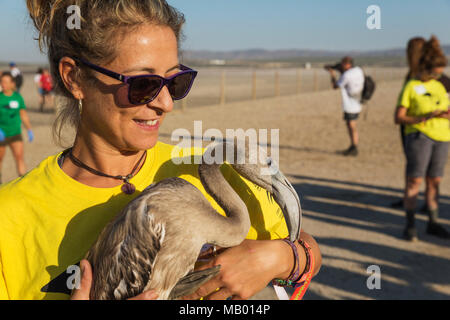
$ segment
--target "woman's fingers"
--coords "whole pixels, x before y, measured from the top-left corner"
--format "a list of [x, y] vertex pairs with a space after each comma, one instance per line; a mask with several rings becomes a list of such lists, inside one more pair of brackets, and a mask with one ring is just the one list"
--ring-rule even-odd
[[89, 300], [90, 298], [90, 293], [92, 281], [92, 269], [89, 262], [84, 259], [80, 261], [81, 274], [80, 287], [80, 288], [74, 290], [72, 296], [71, 295], [71, 300]]
[[203, 298], [206, 300], [225, 300], [230, 297], [234, 295], [232, 293], [228, 288], [224, 287], [223, 287], [219, 289], [219, 290], [212, 293], [205, 297]]
[[197, 300], [203, 297], [206, 297], [212, 293], [216, 292], [217, 290], [223, 286], [222, 280], [221, 282], [217, 276], [216, 277], [207, 282], [200, 287], [193, 293], [189, 295], [182, 298], [184, 300]]

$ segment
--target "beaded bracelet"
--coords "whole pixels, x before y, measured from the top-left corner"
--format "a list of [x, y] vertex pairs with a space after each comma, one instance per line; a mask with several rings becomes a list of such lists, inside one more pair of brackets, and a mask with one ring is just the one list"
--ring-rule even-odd
[[290, 245], [293, 251], [295, 258], [294, 266], [293, 270], [290, 275], [286, 280], [280, 279], [276, 279], [272, 280], [272, 284], [282, 287], [295, 287], [304, 280], [302, 279], [306, 273], [310, 272], [311, 266], [311, 259], [310, 255], [309, 246], [306, 246], [302, 240], [298, 240], [299, 244], [304, 248], [306, 255], [306, 265], [303, 273], [299, 276], [299, 260], [297, 248], [295, 244], [286, 238], [287, 239], [281, 239]]

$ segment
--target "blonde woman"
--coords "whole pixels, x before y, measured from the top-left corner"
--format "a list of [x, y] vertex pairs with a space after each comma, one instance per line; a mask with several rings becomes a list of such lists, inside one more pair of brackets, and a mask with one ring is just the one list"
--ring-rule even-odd
[[[66, 25], [66, 8], [73, 4], [73, 0], [54, 0], [50, 1], [28, 0], [27, 5], [31, 16], [40, 34], [41, 44], [47, 46], [52, 76], [59, 103], [59, 114], [55, 127], [56, 136], [60, 136], [68, 124], [77, 129], [73, 145], [64, 152], [49, 157], [22, 179], [13, 182], [0, 189], [0, 252], [1, 259], [0, 298], [51, 299], [70, 299], [70, 292], [65, 286], [68, 266], [81, 262], [83, 273], [80, 289], [74, 292], [72, 299], [88, 299], [91, 281], [90, 265], [83, 258], [106, 224], [131, 200], [150, 184], [168, 177], [179, 176], [191, 182], [206, 194], [199, 180], [196, 165], [177, 165], [171, 160], [172, 146], [158, 142], [158, 131], [173, 108], [173, 100], [182, 98], [188, 93], [194, 79], [194, 71], [180, 64], [178, 48], [184, 16], [162, 0], [77, 0], [82, 18], [81, 29], [67, 30]], [[247, 239], [241, 245], [224, 251], [209, 263], [222, 265], [220, 274], [202, 286], [196, 294], [209, 299], [246, 299], [262, 289], [274, 278], [287, 279], [296, 264], [302, 273], [306, 264], [306, 253], [297, 242], [299, 260], [295, 260], [291, 246], [278, 239], [288, 236], [285, 221], [277, 215], [278, 206], [267, 200], [265, 193], [226, 168], [229, 179], [246, 203], [252, 218], [264, 213], [264, 219], [254, 219]], [[300, 238], [309, 243], [317, 262], [314, 274], [320, 269], [320, 251], [313, 238], [302, 231]], [[140, 294], [136, 299], [153, 299], [157, 297], [151, 291]], [[216, 203], [211, 203], [217, 210], [221, 210]], [[132, 179], [120, 179], [128, 174]]]

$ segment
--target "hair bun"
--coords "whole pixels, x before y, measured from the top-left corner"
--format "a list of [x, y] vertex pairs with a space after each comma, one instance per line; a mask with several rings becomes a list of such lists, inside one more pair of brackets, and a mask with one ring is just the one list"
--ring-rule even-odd
[[440, 42], [436, 36], [432, 35], [430, 39], [429, 40], [425, 42], [423, 49], [423, 55], [426, 56], [445, 56], [440, 45]]
[[422, 54], [419, 65], [421, 74], [422, 81], [432, 78], [434, 75], [433, 68], [444, 67], [447, 65], [447, 59], [440, 45], [440, 43], [437, 37], [433, 35], [428, 41], [426, 41], [423, 47]]
[[440, 50], [440, 42], [436, 36], [432, 35], [429, 41], [428, 42], [429, 46], [432, 48], [437, 49], [435, 50]]

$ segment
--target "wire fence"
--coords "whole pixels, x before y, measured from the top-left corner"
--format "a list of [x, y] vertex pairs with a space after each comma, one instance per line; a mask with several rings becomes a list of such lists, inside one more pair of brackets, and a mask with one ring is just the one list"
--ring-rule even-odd
[[[331, 89], [331, 82], [329, 73], [323, 69], [257, 69], [227, 68], [200, 68], [194, 85], [187, 98], [176, 102], [175, 107], [184, 110], [188, 108], [231, 103], [241, 101], [261, 99], [280, 96], [292, 95], [310, 92], [317, 92]], [[396, 81], [404, 79], [407, 72], [407, 68], [364, 68], [365, 74], [372, 76], [375, 82]]]
[[[312, 92], [319, 92], [331, 89], [331, 82], [329, 73], [324, 69], [319, 68], [305, 69], [288, 68], [272, 69], [261, 69], [223, 67], [197, 68], [198, 74], [191, 92], [185, 99], [175, 102], [175, 109], [186, 110], [190, 108], [218, 105], [236, 102], [269, 98], [280, 96], [286, 96]], [[368, 67], [363, 69], [366, 74], [372, 76], [376, 83], [392, 81], [404, 81], [408, 68], [396, 67]], [[33, 106], [38, 105], [38, 96], [33, 79], [35, 70], [34, 66], [28, 67], [24, 66], [22, 69], [25, 76], [24, 86], [21, 92], [26, 93], [26, 101]], [[445, 74], [450, 74], [450, 68], [446, 68]]]

